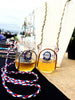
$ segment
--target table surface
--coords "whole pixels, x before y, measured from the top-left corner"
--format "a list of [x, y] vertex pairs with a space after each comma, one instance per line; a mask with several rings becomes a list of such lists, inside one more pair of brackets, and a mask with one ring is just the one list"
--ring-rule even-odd
[[69, 98], [71, 99], [69, 100], [75, 100], [75, 60], [68, 59], [68, 55], [69, 54], [65, 53], [63, 60], [60, 67], [59, 68], [55, 68], [57, 69], [52, 73], [46, 73], [40, 72], [52, 83], [60, 90]]
[[[39, 78], [39, 79], [37, 83], [41, 85], [41, 91], [36, 97], [29, 99], [26, 100], [47, 100], [45, 99], [50, 100], [62, 100], [60, 99], [65, 100], [69, 100], [69, 98], [68, 98], [55, 86], [50, 82], [36, 69], [33, 70], [33, 71], [38, 74]], [[6, 83], [7, 85], [13, 92], [21, 94], [22, 92], [24, 95], [34, 93], [35, 92], [37, 88], [31, 87], [25, 87], [21, 86], [21, 88], [19, 85], [15, 85], [8, 83]], [[9, 93], [8, 94], [2, 84], [1, 80], [1, 76], [0, 78], [0, 100], [23, 100], [21, 99], [12, 97]], [[21, 74], [17, 75], [15, 73], [14, 77], [13, 75], [10, 76], [13, 77], [16, 79], [31, 80], [33, 78], [35, 77], [33, 77], [30, 75], [31, 76], [23, 75], [19, 75]], [[5, 59], [1, 58], [0, 59], [0, 67], [4, 66]], [[18, 70], [14, 67], [16, 66], [11, 65], [13, 66], [9, 66], [8, 69], [9, 70]], [[10, 61], [11, 60], [8, 60], [8, 64]], [[50, 73], [49, 77], [51, 75]]]

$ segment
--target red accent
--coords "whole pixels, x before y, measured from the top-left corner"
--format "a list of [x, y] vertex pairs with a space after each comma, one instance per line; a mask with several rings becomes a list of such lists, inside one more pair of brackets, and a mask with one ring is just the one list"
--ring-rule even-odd
[[14, 94], [14, 96], [17, 96], [19, 94]]
[[26, 98], [30, 95], [26, 95], [25, 98]]
[[36, 96], [37, 92], [35, 92], [35, 94]]
[[7, 91], [12, 92], [10, 90]]

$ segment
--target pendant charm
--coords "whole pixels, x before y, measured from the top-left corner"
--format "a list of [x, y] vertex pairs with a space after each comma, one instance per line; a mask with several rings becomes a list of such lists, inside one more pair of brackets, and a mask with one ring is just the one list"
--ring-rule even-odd
[[29, 50], [24, 53], [24, 57], [25, 61], [30, 61], [32, 58], [32, 54]]
[[57, 55], [55, 51], [49, 48], [47, 48], [43, 50], [39, 53], [38, 60], [38, 69], [43, 72], [48, 73], [50, 73], [54, 71], [56, 67], [57, 61]]
[[35, 51], [31, 50], [26, 50], [22, 52], [16, 57], [15, 62], [16, 68], [21, 71], [32, 71], [36, 66], [37, 59], [37, 55], [36, 55]]
[[43, 55], [43, 59], [47, 61], [49, 61], [51, 58], [51, 53], [48, 51], [46, 51]]

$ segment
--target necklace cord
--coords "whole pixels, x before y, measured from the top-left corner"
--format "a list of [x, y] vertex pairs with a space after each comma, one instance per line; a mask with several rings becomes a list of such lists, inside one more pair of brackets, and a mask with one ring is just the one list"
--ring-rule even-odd
[[56, 45], [57, 45], [57, 50], [59, 50], [59, 39], [62, 27], [62, 23], [65, 12], [66, 7], [68, 2], [72, 0], [67, 0], [64, 6], [64, 7], [61, 19], [60, 23], [59, 32], [58, 33]]
[[[5, 66], [1, 68], [2, 75], [1, 73], [2, 81], [2, 83], [7, 92], [14, 97], [16, 97], [20, 98], [25, 99], [29, 98], [34, 97], [39, 94], [39, 93], [41, 90], [41, 88], [39, 84], [33, 83], [38, 81], [38, 75], [35, 73], [30, 71], [26, 72], [22, 71], [15, 71], [17, 72], [13, 71], [7, 71], [7, 67], [15, 63], [15, 60], [12, 62], [8, 64], [8, 62], [7, 64], [9, 54], [12, 47], [12, 44], [8, 49], [8, 53], [7, 53], [5, 62]], [[12, 91], [6, 86], [6, 82], [19, 85], [26, 86], [33, 86], [38, 88], [38, 89], [35, 93], [28, 95], [23, 95], [17, 94]], [[6, 74], [31, 74], [35, 76], [37, 78], [33, 80], [23, 80], [12, 78]], [[15, 43], [16, 43], [16, 42], [15, 41]]]
[[[65, 12], [65, 9], [68, 2], [72, 0], [67, 0], [64, 6], [64, 7], [61, 19], [60, 24], [59, 30], [57, 38], [56, 46], [55, 51], [58, 52], [59, 50], [59, 39], [62, 27], [62, 23]], [[41, 41], [37, 46], [38, 51], [39, 49], [39, 48], [43, 41], [43, 33], [46, 22], [47, 16], [47, 2], [45, 2], [45, 14], [43, 24], [41, 32]]]
[[46, 21], [47, 13], [47, 2], [45, 2], [45, 14], [43, 23], [41, 33], [41, 41], [37, 46], [38, 51], [39, 49], [39, 48], [43, 41], [43, 33]]

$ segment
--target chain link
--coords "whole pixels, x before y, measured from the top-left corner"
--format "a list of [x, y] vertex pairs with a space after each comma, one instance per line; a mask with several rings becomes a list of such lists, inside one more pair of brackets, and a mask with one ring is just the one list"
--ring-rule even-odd
[[57, 47], [56, 47], [59, 51], [59, 39], [62, 27], [62, 23], [65, 11], [66, 6], [69, 1], [70, 1], [72, 0], [67, 0], [64, 6], [64, 7], [61, 19], [60, 24], [59, 30], [57, 38], [57, 42], [56, 43]]
[[[64, 6], [64, 7], [61, 19], [60, 23], [59, 32], [58, 33], [56, 45], [58, 45], [56, 47], [56, 51], [60, 50], [59, 49], [59, 39], [62, 27], [62, 23], [65, 11], [66, 6], [69, 1], [70, 1], [72, 0], [67, 0]], [[47, 2], [45, 2], [45, 14], [43, 24], [41, 32], [41, 42], [37, 45], [38, 51], [39, 49], [39, 48], [43, 41], [43, 33], [46, 21], [47, 15]]]
[[39, 49], [39, 48], [43, 41], [43, 33], [46, 21], [47, 13], [47, 2], [45, 2], [45, 14], [43, 24], [41, 32], [41, 42], [37, 45], [38, 51]]

